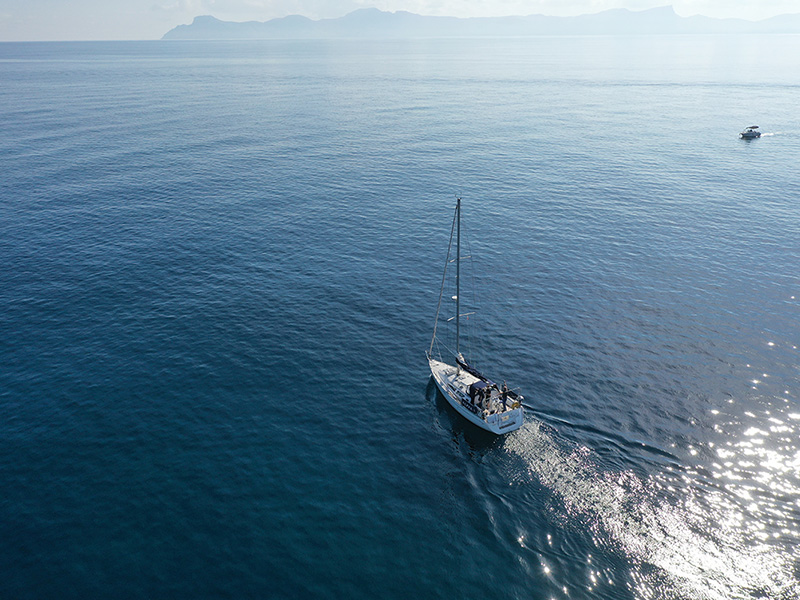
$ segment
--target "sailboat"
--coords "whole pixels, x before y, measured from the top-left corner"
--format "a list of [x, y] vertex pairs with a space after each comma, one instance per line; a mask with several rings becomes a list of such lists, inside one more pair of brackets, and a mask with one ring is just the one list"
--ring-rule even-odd
[[[457, 198], [447, 257], [430, 348], [426, 353], [432, 376], [439, 390], [453, 408], [466, 419], [481, 428], [495, 434], [504, 434], [520, 428], [523, 423], [522, 396], [506, 387], [505, 382], [500, 386], [472, 366], [464, 357], [460, 350], [461, 318], [467, 315], [460, 312], [461, 260], [461, 198]], [[455, 320], [455, 350], [450, 363], [443, 359], [437, 337], [437, 331], [444, 292], [448, 264], [455, 262], [456, 274], [455, 313], [448, 321]], [[454, 234], [456, 239], [456, 258], [451, 261], [451, 255]], [[434, 351], [435, 346], [438, 352], [434, 358]]]

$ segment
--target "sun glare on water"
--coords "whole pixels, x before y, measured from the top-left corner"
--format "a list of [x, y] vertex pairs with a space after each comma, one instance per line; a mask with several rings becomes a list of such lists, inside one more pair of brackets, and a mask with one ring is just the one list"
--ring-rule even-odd
[[[666, 469], [664, 473], [643, 479], [630, 472], [604, 472], [597, 468], [592, 452], [585, 448], [567, 449], [534, 421], [506, 441], [508, 450], [526, 461], [528, 474], [547, 486], [563, 505], [571, 522], [590, 531], [595, 544], [611, 552], [622, 552], [631, 565], [628, 584], [636, 598], [689, 598], [711, 600], [760, 597], [786, 599], [800, 597], [800, 586], [793, 568], [800, 557], [797, 547], [800, 500], [800, 452], [795, 444], [797, 415], [788, 415], [786, 419], [773, 417], [767, 430], [753, 425], [743, 431], [740, 438], [716, 450], [720, 460], [702, 472], [689, 469]], [[774, 436], [776, 444], [765, 443]]]

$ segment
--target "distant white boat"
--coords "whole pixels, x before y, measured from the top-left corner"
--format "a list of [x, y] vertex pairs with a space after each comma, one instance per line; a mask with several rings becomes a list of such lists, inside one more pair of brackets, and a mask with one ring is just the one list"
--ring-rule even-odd
[[750, 126], [746, 128], [739, 134], [741, 139], [753, 139], [761, 137], [761, 133], [759, 130], [759, 126], [755, 125], [754, 126]]
[[[461, 353], [459, 348], [460, 330], [460, 317], [465, 316], [460, 313], [461, 211], [461, 199], [458, 198], [456, 206], [445, 268], [446, 273], [448, 264], [455, 261], [456, 275], [455, 306], [455, 315], [446, 320], [455, 320], [456, 332], [455, 349], [450, 363], [442, 359], [436, 336], [446, 277], [443, 278], [432, 341], [429, 349], [426, 353], [433, 378], [438, 388], [453, 408], [466, 419], [481, 428], [496, 434], [504, 434], [518, 429], [523, 423], [522, 396], [507, 388], [505, 382], [499, 386], [470, 365]], [[454, 233], [456, 237], [456, 256], [454, 261], [450, 259]], [[434, 359], [434, 347], [439, 353]]]

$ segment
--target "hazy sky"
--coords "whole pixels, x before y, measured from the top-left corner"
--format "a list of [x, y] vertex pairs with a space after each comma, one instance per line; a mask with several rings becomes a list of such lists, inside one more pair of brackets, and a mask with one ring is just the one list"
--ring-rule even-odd
[[[212, 15], [222, 20], [239, 21], [263, 21], [292, 14], [301, 14], [315, 19], [338, 17], [359, 8], [372, 6], [389, 11], [404, 10], [420, 14], [460, 16], [464, 17], [541, 14], [566, 16], [594, 12], [621, 7], [638, 10], [669, 4], [670, 0], [376, 0], [0, 0], [0, 41], [152, 39], [157, 39], [174, 26], [190, 22], [197, 15]], [[800, 0], [674, 0], [672, 4], [678, 14], [685, 16], [700, 14], [716, 17], [733, 17], [756, 20], [787, 13], [800, 13]]]

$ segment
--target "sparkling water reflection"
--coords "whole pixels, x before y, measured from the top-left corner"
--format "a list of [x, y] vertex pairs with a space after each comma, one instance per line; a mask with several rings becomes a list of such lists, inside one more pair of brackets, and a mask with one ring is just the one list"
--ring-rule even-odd
[[[615, 582], [628, 586], [638, 598], [698, 598], [719, 600], [727, 598], [750, 598], [754, 595], [773, 598], [793, 598], [800, 592], [794, 569], [798, 554], [798, 512], [787, 516], [784, 493], [796, 499], [800, 494], [795, 482], [774, 486], [774, 478], [796, 469], [797, 453], [795, 446], [788, 446], [792, 454], [757, 453], [768, 460], [759, 473], [713, 473], [713, 479], [723, 478], [722, 484], [708, 479], [699, 472], [683, 468], [669, 469], [659, 476], [643, 480], [631, 472], [609, 473], [598, 470], [592, 452], [585, 448], [567, 449], [537, 423], [530, 422], [522, 433], [508, 440], [507, 448], [527, 462], [529, 474], [559, 496], [572, 520], [583, 524], [590, 532], [598, 547], [625, 553], [632, 565], [625, 581]], [[585, 590], [592, 593], [598, 585], [616, 585], [612, 574], [590, 569]], [[752, 439], [730, 444], [745, 456], [752, 454]], [[759, 487], [740, 482], [747, 479], [759, 482]], [[541, 563], [547, 575], [552, 574], [548, 565]]]

